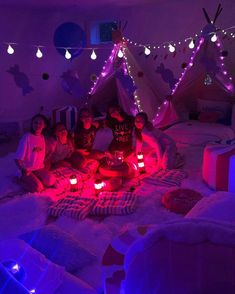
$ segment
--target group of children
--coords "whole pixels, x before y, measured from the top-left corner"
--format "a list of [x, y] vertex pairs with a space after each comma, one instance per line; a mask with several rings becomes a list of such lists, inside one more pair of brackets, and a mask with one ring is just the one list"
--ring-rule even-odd
[[21, 182], [24, 188], [30, 192], [40, 192], [46, 187], [50, 187], [54, 185], [56, 180], [51, 170], [63, 166], [70, 166], [79, 170], [83, 166], [87, 159], [95, 159], [101, 161], [108, 153], [93, 149], [93, 146], [97, 131], [102, 127], [107, 127], [111, 129], [113, 134], [113, 138], [109, 146], [108, 152], [112, 154], [117, 151], [122, 151], [125, 158], [134, 152], [133, 143], [133, 137], [136, 138], [135, 151], [137, 153], [143, 151], [143, 144], [146, 143], [152, 147], [156, 153], [157, 161], [157, 169], [170, 169], [175, 168], [177, 151], [175, 142], [168, 136], [158, 129], [154, 128], [149, 121], [146, 113], [140, 112], [134, 117], [125, 113], [120, 106], [115, 105], [108, 108], [106, 119], [101, 121], [94, 121], [91, 113], [88, 108], [81, 109], [79, 113], [78, 125], [73, 134], [70, 135], [63, 123], [56, 123], [50, 136], [45, 136], [43, 131], [47, 128], [48, 122], [46, 117], [40, 114], [36, 115], [32, 118], [30, 131], [23, 136], [19, 143], [15, 158], [16, 163], [21, 172]]

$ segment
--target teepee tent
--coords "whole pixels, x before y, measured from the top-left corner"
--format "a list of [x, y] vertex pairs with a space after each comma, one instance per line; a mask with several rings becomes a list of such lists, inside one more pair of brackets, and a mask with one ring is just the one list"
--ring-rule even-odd
[[204, 28], [201, 35], [198, 39], [191, 57], [186, 68], [185, 68], [167, 100], [163, 103], [154, 119], [154, 126], [163, 127], [182, 119], [188, 119], [190, 113], [196, 113], [200, 108], [200, 104], [211, 105], [206, 107], [212, 109], [219, 111], [220, 105], [231, 104], [233, 99], [232, 98], [235, 92], [231, 77], [226, 69], [224, 62], [226, 51], [223, 51], [223, 47], [217, 32], [219, 31], [215, 26], [215, 22], [222, 10], [221, 6], [219, 4], [214, 20], [210, 19], [205, 9], [203, 9], [208, 23]]
[[88, 103], [92, 110], [96, 114], [106, 112], [108, 105], [117, 103], [123, 108], [126, 113], [135, 115], [138, 111], [143, 111], [147, 113], [150, 119], [152, 119], [156, 112], [157, 108], [161, 103], [160, 97], [154, 92], [149, 83], [142, 70], [128, 48], [127, 43], [122, 40], [114, 45], [113, 49], [100, 75], [89, 92], [89, 101]]

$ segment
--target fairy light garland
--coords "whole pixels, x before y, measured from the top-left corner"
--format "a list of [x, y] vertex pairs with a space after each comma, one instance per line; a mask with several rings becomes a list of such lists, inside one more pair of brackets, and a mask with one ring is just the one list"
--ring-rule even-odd
[[[171, 92], [172, 96], [176, 91], [184, 78], [187, 72], [193, 65], [194, 60], [197, 54], [205, 40], [203, 37], [201, 37], [198, 44], [191, 57], [188, 65], [181, 74], [181, 75], [178, 81], [174, 86], [174, 87]], [[212, 40], [212, 37], [211, 40], [212, 42], [216, 42], [216, 45], [219, 50], [221, 63], [220, 63], [223, 75], [226, 76], [228, 75], [228, 71], [226, 70], [225, 65], [223, 61], [225, 57], [222, 54], [223, 50], [222, 49], [222, 44], [217, 34], [216, 36], [216, 40]], [[169, 106], [170, 101], [164, 100], [164, 101], [158, 108], [158, 110], [155, 117], [152, 122], [153, 122], [154, 126], [159, 117], [161, 112], [163, 111], [165, 107]], [[226, 89], [231, 92], [233, 92], [234, 88], [233, 84], [234, 83], [230, 82], [225, 84]], [[232, 76], [229, 76], [227, 80], [232, 81], [233, 80]], [[222, 30], [222, 31], [226, 36], [226, 32]], [[216, 34], [212, 32], [213, 36]], [[235, 39], [235, 35], [231, 34], [229, 34], [234, 36]]]
[[[123, 50], [124, 58], [127, 70], [128, 73], [131, 78], [134, 85], [135, 87], [135, 82], [134, 78], [132, 74], [132, 70], [130, 65], [128, 63], [128, 59], [126, 55], [126, 48], [124, 45]], [[141, 105], [141, 101], [137, 93], [137, 88], [134, 93], [135, 105], [137, 106], [138, 112], [143, 112], [143, 109]]]
[[[176, 47], [184, 43], [188, 43], [188, 47], [193, 50], [194, 44], [199, 36], [197, 33], [192, 36], [188, 37], [183, 40], [175, 41], [176, 42], [170, 41], [166, 41], [160, 44], [144, 44], [136, 42], [127, 37], [123, 37], [123, 41], [127, 42], [130, 45], [139, 47], [143, 48], [146, 55], [150, 55], [152, 50], [161, 49], [161, 48], [165, 49], [167, 48], [172, 53], [176, 52]], [[56, 47], [58, 46], [52, 48], [60, 49], [64, 49], [64, 57], [69, 60], [73, 57], [70, 50], [77, 50], [81, 49], [84, 50], [88, 50], [91, 52], [90, 57], [93, 60], [95, 60], [97, 56], [95, 50], [101, 50], [110, 49], [110, 46], [94, 47]], [[235, 39], [235, 32], [229, 32], [230, 30], [235, 29], [235, 25], [225, 29], [219, 29], [215, 32], [212, 32], [212, 38], [214, 36], [218, 37], [218, 33], [220, 33], [227, 37]], [[7, 45], [7, 52], [11, 55], [15, 53], [15, 47], [20, 46], [20, 43], [12, 42], [3, 42], [3, 44]], [[35, 54], [37, 58], [42, 58], [44, 55], [40, 48], [44, 48], [44, 52], [48, 48], [53, 46], [35, 45], [27, 45], [36, 48], [36, 54]], [[199, 32], [202, 33], [202, 30]], [[214, 38], [216, 43], [216, 39]], [[120, 54], [121, 56], [121, 51]]]
[[[156, 44], [150, 45], [152, 44], [147, 44], [139, 43], [130, 39], [131, 38], [123, 37], [123, 40], [127, 42], [131, 45], [136, 47], [140, 47], [144, 49], [144, 53], [147, 47], [151, 52], [151, 50], [160, 49], [164, 49], [168, 48], [171, 53], [175, 52], [176, 48], [176, 46], [181, 45], [188, 42], [188, 47], [191, 49], [195, 48], [194, 47], [193, 42], [195, 43], [199, 36], [203, 31], [201, 30], [199, 34], [197, 33], [192, 36], [188, 37], [185, 38], [185, 39], [173, 42], [174, 41], [166, 41], [160, 44]], [[219, 29], [218, 31], [214, 32], [211, 33], [213, 39], [214, 34], [215, 36], [216, 34], [216, 38], [218, 33], [222, 33], [224, 36], [228, 36], [234, 39], [235, 37], [235, 33], [229, 33], [228, 31], [232, 29], [235, 29], [235, 26], [233, 26], [225, 29]], [[151, 53], [147, 54], [146, 53], [144, 54], [148, 55]]]

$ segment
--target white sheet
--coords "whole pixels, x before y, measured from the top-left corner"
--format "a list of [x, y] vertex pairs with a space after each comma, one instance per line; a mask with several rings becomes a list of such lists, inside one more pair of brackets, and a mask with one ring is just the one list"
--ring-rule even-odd
[[220, 124], [214, 123], [203, 123], [195, 120], [191, 120], [176, 124], [172, 126], [168, 129], [163, 131], [170, 136], [178, 143], [192, 145], [204, 145], [209, 142], [212, 142], [220, 140], [232, 140], [234, 137], [234, 132], [231, 127]]

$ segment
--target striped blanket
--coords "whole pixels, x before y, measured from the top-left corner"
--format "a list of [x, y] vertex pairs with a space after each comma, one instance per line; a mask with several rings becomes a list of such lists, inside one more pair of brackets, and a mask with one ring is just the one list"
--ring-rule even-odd
[[184, 171], [176, 169], [171, 169], [173, 170], [160, 170], [155, 173], [149, 177], [144, 178], [143, 181], [146, 183], [156, 185], [177, 186], [180, 186], [182, 182], [182, 180], [186, 178], [187, 177], [187, 173]]
[[124, 215], [128, 214], [133, 213], [136, 207], [136, 202], [137, 198], [135, 193], [130, 192], [101, 192], [98, 199], [90, 213], [92, 215], [97, 215], [95, 216], [104, 215]]
[[56, 178], [56, 182], [55, 187], [56, 189], [60, 189], [69, 190], [70, 188], [70, 177], [71, 175], [75, 175], [77, 176], [78, 188], [82, 188], [83, 184], [83, 181], [86, 180], [87, 176], [86, 174], [82, 173], [76, 169], [75, 169], [71, 167], [61, 167], [52, 171], [53, 174]]
[[101, 192], [98, 198], [92, 198], [84, 197], [80, 194], [72, 195], [68, 195], [64, 198], [59, 200], [50, 207], [48, 212], [49, 216], [58, 217], [62, 215], [68, 216], [77, 219], [81, 220], [85, 218], [88, 214], [97, 216], [102, 215], [123, 215], [133, 213], [136, 207], [136, 195], [131, 192]]
[[77, 195], [68, 195], [64, 198], [59, 200], [50, 207], [48, 213], [51, 216], [58, 217], [62, 215], [68, 216], [77, 219], [81, 220], [85, 218], [88, 215], [95, 203], [95, 199], [91, 198], [83, 197], [81, 195], [75, 194]]

